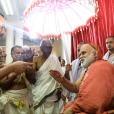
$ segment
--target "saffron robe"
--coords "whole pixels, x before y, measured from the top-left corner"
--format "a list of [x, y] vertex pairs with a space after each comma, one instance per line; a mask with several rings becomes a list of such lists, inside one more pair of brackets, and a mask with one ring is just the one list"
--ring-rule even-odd
[[105, 110], [109, 105], [113, 99], [114, 97], [114, 66], [107, 62], [102, 60], [100, 60], [91, 64], [89, 68], [88, 66], [88, 70], [87, 73], [86, 73], [84, 78], [81, 83], [79, 90], [78, 96], [74, 103], [70, 107], [73, 112], [73, 114], [103, 114], [107, 114], [107, 112]]

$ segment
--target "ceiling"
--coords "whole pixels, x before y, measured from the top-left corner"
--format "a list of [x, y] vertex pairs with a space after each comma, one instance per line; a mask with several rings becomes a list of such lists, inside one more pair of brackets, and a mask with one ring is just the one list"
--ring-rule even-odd
[[[5, 27], [8, 28], [15, 30], [19, 30], [18, 31], [22, 30], [23, 15], [23, 13], [27, 6], [30, 4], [32, 0], [9, 0], [11, 4], [11, 6], [13, 10], [13, 15], [7, 15], [5, 12], [3, 7], [1, 3], [1, 0], [0, 1], [0, 13], [4, 15], [5, 21]], [[38, 43], [36, 43], [40, 41], [36, 41], [35, 41], [27, 38], [29, 37], [25, 35], [23, 35], [23, 38], [24, 44], [29, 45], [38, 45]], [[6, 35], [2, 35], [4, 36], [0, 37], [0, 46], [4, 46], [6, 42]]]
[[23, 13], [26, 8], [30, 3], [32, 0], [9, 0], [11, 4], [12, 10], [13, 8], [13, 13], [15, 14], [11, 15], [6, 15], [6, 14], [3, 7], [1, 3], [2, 0], [0, 0], [0, 13], [2, 13], [3, 14], [7, 24], [17, 27], [21, 28], [22, 27]]

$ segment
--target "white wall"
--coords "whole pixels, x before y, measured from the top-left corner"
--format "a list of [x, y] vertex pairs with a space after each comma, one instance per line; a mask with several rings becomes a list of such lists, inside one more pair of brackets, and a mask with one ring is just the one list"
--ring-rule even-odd
[[62, 40], [60, 37], [57, 41], [57, 39], [54, 40], [53, 47], [52, 54], [56, 55], [57, 57], [62, 56], [60, 57], [64, 59], [63, 55], [63, 51]]

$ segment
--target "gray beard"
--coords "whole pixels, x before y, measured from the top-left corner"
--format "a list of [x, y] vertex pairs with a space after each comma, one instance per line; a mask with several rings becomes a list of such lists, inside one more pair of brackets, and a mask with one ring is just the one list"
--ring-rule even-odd
[[88, 57], [84, 58], [84, 61], [85, 62], [81, 63], [81, 67], [86, 68], [87, 68], [95, 61], [95, 57], [94, 59], [91, 53]]

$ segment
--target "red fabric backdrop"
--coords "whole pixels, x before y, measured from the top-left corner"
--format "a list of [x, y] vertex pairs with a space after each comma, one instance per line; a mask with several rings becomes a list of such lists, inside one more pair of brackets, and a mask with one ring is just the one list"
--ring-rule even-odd
[[98, 2], [99, 7], [98, 18], [95, 22], [91, 22], [89, 26], [88, 25], [87, 29], [85, 29], [82, 31], [76, 32], [76, 34], [72, 34], [71, 37], [71, 45], [72, 43], [71, 50], [71, 60], [77, 59], [76, 58], [76, 48], [78, 43], [84, 41], [82, 42], [93, 43], [98, 44], [101, 50], [102, 54], [105, 54], [106, 52], [106, 48], [105, 41], [106, 37], [113, 35], [114, 37], [114, 0], [97, 0]]

